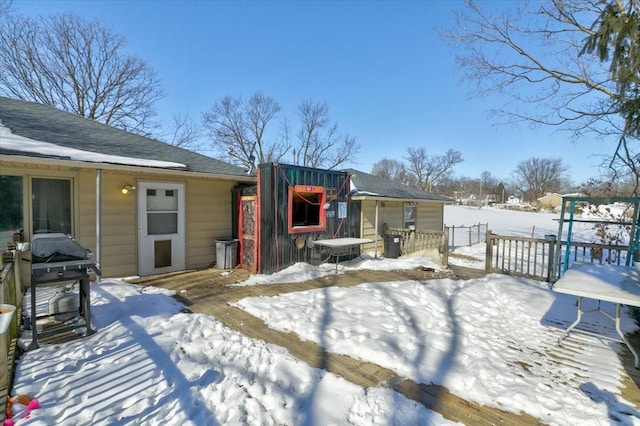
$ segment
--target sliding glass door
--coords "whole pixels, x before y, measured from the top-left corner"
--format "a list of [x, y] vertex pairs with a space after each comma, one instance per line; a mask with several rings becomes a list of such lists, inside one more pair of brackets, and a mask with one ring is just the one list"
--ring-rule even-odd
[[71, 180], [67, 179], [55, 179], [33, 178], [31, 182], [32, 188], [32, 230], [33, 234], [44, 233], [63, 233], [72, 236]]

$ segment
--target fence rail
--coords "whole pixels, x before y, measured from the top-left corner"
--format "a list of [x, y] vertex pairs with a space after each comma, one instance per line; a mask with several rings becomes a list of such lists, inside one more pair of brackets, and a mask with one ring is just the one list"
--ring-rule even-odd
[[387, 228], [386, 233], [390, 235], [397, 235], [401, 237], [400, 247], [401, 253], [408, 254], [430, 249], [437, 249], [442, 258], [443, 265], [448, 265], [448, 232], [446, 229], [443, 231], [416, 231], [403, 228]]
[[486, 241], [486, 233], [488, 229], [488, 223], [483, 224], [479, 222], [478, 224], [469, 226], [445, 226], [445, 229], [449, 232], [448, 245], [451, 247], [458, 247], [469, 246]]
[[[497, 272], [543, 280], [549, 282], [553, 281], [561, 275], [564, 268], [559, 264], [555, 276], [553, 276], [553, 267], [557, 241], [555, 235], [551, 235], [544, 239], [497, 235], [488, 230], [486, 234], [486, 247], [485, 268], [486, 272]], [[567, 249], [566, 241], [561, 241], [559, 245], [561, 252], [559, 257], [562, 263], [566, 257], [566, 250], [569, 250], [567, 269], [574, 263], [597, 263], [620, 264], [626, 262], [627, 246], [601, 244], [581, 242], [571, 242]]]

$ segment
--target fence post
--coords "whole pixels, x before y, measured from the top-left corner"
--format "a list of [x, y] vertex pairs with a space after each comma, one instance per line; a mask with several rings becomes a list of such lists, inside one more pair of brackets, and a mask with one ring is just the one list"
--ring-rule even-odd
[[449, 233], [448, 228], [445, 228], [442, 240], [443, 264], [443, 266], [448, 267], [448, 259], [449, 243], [448, 245], [449, 237]]
[[549, 244], [548, 267], [547, 278], [547, 282], [552, 282], [555, 278], [553, 272], [555, 270], [554, 263], [555, 259], [555, 255], [556, 235], [550, 234], [545, 236], [545, 241]]
[[451, 245], [454, 246], [455, 246], [455, 225], [452, 226], [451, 241]]
[[410, 244], [411, 242], [410, 247], [411, 253], [413, 253], [415, 252], [416, 236], [415, 230], [411, 230], [410, 228], [409, 232]]
[[487, 230], [486, 237], [486, 246], [485, 265], [485, 269], [486, 273], [491, 271], [492, 259], [493, 250], [492, 249], [493, 242], [491, 237], [492, 233], [490, 230]]

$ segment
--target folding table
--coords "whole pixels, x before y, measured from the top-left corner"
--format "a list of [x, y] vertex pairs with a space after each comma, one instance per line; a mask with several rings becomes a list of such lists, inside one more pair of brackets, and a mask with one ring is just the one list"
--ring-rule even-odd
[[319, 240], [315, 240], [314, 243], [315, 246], [319, 246], [326, 247], [330, 249], [330, 256], [335, 256], [335, 261], [336, 267], [335, 272], [337, 273], [338, 264], [340, 255], [345, 253], [352, 247], [373, 242], [373, 240], [361, 238], [346, 237], [344, 238], [339, 238]]
[[[621, 305], [640, 307], [640, 270], [632, 266], [600, 264], [573, 264], [553, 286], [554, 291], [565, 294], [573, 295], [578, 297], [577, 310], [577, 318], [564, 332], [558, 341], [559, 345], [581, 321], [584, 313], [599, 312], [615, 322], [616, 330], [622, 340], [610, 339], [625, 343], [634, 356], [636, 368], [639, 368], [640, 361], [637, 351], [633, 348], [620, 329], [620, 315]], [[600, 309], [600, 301], [612, 302], [616, 304], [615, 317]], [[589, 310], [583, 310], [582, 303], [583, 298], [598, 300], [598, 308]], [[594, 334], [589, 332], [580, 330], [581, 333]], [[598, 335], [600, 337], [608, 338], [609, 337]]]

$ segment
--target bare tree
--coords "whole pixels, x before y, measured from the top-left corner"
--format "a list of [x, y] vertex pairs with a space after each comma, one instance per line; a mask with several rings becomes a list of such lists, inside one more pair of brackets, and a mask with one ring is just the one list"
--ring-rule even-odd
[[13, 6], [13, 2], [10, 0], [0, 0], [0, 20], [2, 20], [7, 19], [8, 15], [12, 12]]
[[[638, 41], [636, 23], [626, 26], [633, 36], [620, 31], [624, 36], [617, 39], [609, 32], [601, 30], [603, 21], [611, 28], [625, 28], [622, 22], [614, 23], [604, 20], [606, 10], [615, 3], [598, 0], [552, 0], [548, 2], [505, 2], [501, 13], [488, 13], [478, 4], [468, 0], [465, 9], [456, 12], [456, 27], [444, 34], [458, 51], [457, 61], [464, 73], [464, 77], [477, 83], [475, 94], [498, 93], [505, 98], [504, 107], [491, 112], [512, 121], [525, 121], [537, 125], [550, 125], [572, 132], [576, 139], [587, 132], [593, 132], [600, 137], [624, 134], [627, 127], [625, 108], [637, 104], [637, 90], [625, 90], [619, 86], [611, 72], [615, 64], [605, 60], [607, 49], [602, 49], [603, 44], [631, 46], [626, 52], [636, 52]], [[637, 176], [638, 140], [634, 135], [633, 141], [621, 140], [604, 164], [619, 172], [625, 170]], [[616, 0], [618, 18], [622, 21], [634, 14], [637, 23], [637, 0]], [[631, 75], [637, 80], [637, 65]]]
[[261, 163], [278, 161], [285, 155], [289, 148], [286, 142], [267, 139], [267, 132], [269, 126], [281, 109], [280, 105], [273, 99], [258, 92], [245, 102], [240, 96], [227, 96], [215, 103], [209, 112], [204, 113], [202, 117], [204, 126], [207, 130], [215, 148], [223, 158], [236, 164], [242, 165], [252, 171], [256, 162]]
[[152, 120], [155, 114], [154, 104], [162, 95], [159, 82], [153, 70], [143, 59], [125, 53], [126, 42], [124, 37], [115, 33], [97, 21], [86, 21], [76, 15], [68, 14], [47, 17], [43, 16], [36, 19], [8, 14], [0, 27], [0, 92], [7, 96], [42, 103], [117, 127], [141, 134], [148, 134], [156, 128]]
[[516, 188], [526, 195], [529, 202], [534, 202], [548, 192], [560, 192], [568, 183], [567, 175], [568, 169], [560, 158], [530, 158], [517, 164], [515, 171], [513, 172], [514, 184]]
[[413, 177], [408, 172], [404, 163], [394, 159], [383, 158], [383, 159], [375, 163], [372, 168], [371, 174], [399, 183], [412, 186], [415, 184]]
[[431, 192], [434, 186], [437, 186], [442, 179], [450, 175], [454, 166], [462, 162], [463, 160], [460, 152], [455, 150], [449, 149], [443, 156], [428, 156], [425, 147], [419, 148], [407, 148], [408, 156], [406, 159], [408, 163], [407, 170], [412, 174], [416, 181], [416, 185], [423, 190]]
[[172, 120], [165, 133], [164, 140], [171, 145], [195, 151], [199, 151], [201, 147], [198, 141], [201, 135], [201, 129], [197, 123], [187, 114], [177, 114], [172, 116]]
[[343, 135], [338, 132], [337, 124], [331, 123], [328, 106], [324, 103], [306, 100], [301, 102], [298, 108], [298, 113], [300, 120], [300, 128], [297, 134], [298, 142], [293, 151], [294, 164], [319, 168], [333, 169], [354, 158], [360, 150], [355, 138], [349, 135]]

